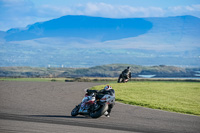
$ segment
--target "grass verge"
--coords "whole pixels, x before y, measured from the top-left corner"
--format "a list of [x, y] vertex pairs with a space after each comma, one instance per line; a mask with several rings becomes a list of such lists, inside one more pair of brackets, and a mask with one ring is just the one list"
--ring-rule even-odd
[[[121, 102], [127, 104], [136, 105], [150, 108], [164, 110], [174, 112], [189, 114], [197, 115], [200, 116], [200, 82], [188, 82], [168, 81], [134, 81], [136, 82], [120, 83], [112, 83], [110, 84], [116, 92], [116, 101]], [[101, 86], [96, 86], [91, 89], [101, 89], [106, 85], [99, 85]]]

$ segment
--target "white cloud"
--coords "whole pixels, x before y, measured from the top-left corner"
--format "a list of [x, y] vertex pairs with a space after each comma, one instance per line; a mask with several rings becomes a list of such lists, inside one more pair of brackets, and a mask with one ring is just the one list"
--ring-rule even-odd
[[118, 18], [122, 18], [139, 17], [147, 17], [151, 16], [152, 17], [162, 16], [165, 14], [163, 14], [164, 12], [162, 8], [156, 7], [151, 7], [147, 8], [141, 7], [134, 7], [126, 5], [114, 5], [103, 3], [88, 3], [84, 5], [79, 5], [72, 8], [74, 9], [71, 13], [75, 15], [83, 15], [98, 16], [103, 17]]
[[166, 8], [154, 7], [153, 6], [147, 7], [135, 7], [127, 5], [114, 5], [103, 3], [88, 3], [84, 4], [80, 4], [71, 8], [71, 12], [69, 12], [73, 15], [83, 15], [98, 16], [102, 17], [119, 18], [141, 17], [161, 17], [172, 16], [189, 15], [193, 15], [197, 17], [200, 17], [200, 5], [182, 6], [178, 6]]
[[92, 3], [78, 4], [73, 6], [61, 5], [63, 6], [50, 5], [46, 4], [46, 5], [35, 6], [31, 1], [27, 0], [0, 0], [0, 30], [8, 30], [9, 28], [20, 27], [24, 27], [29, 24], [32, 24], [36, 22], [44, 21], [60, 17], [66, 15], [84, 15], [104, 17], [114, 18], [118, 18], [149, 17], [159, 17], [172, 16], [189, 15], [193, 15], [199, 17], [200, 17], [200, 5], [178, 6], [166, 8], [154, 7], [135, 7], [127, 5], [113, 5], [105, 3]]
[[178, 15], [192, 15], [198, 17], [200, 17], [200, 5], [192, 5], [188, 6], [179, 6], [169, 7], [167, 10], [167, 14]]

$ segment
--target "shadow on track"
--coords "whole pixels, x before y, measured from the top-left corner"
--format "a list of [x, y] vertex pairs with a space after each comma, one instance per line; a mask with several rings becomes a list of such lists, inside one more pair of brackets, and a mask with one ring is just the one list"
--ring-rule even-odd
[[75, 116], [77, 117], [71, 116], [57, 115], [29, 115], [29, 117], [40, 117], [53, 118], [69, 118], [82, 119], [90, 119], [90, 117], [84, 116]]

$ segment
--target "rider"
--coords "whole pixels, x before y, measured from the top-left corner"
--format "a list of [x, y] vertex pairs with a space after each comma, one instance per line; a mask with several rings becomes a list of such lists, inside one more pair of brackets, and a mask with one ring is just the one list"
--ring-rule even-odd
[[[104, 94], [102, 95], [108, 94], [115, 97], [115, 93], [114, 89], [111, 89], [113, 88], [109, 85], [108, 85], [103, 88], [105, 89], [100, 90], [97, 95], [100, 94]], [[114, 106], [114, 103], [111, 104], [110, 103], [107, 111], [108, 113], [106, 115], [107, 117], [111, 117], [110, 116], [111, 111]]]
[[120, 75], [122, 75], [122, 79], [127, 79], [131, 78], [131, 73], [129, 65], [123, 72], [122, 70], [122, 74]]

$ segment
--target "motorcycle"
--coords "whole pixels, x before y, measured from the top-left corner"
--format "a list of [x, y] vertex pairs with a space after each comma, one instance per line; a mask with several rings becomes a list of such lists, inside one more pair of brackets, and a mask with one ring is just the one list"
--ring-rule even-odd
[[88, 115], [93, 118], [98, 118], [102, 116], [102, 115], [106, 115], [108, 114], [107, 109], [108, 111], [108, 105], [114, 103], [115, 99], [115, 96], [107, 95], [109, 94], [103, 95], [98, 94], [98, 91], [94, 90], [86, 90], [86, 92], [85, 96], [82, 100], [82, 102], [73, 109], [71, 113], [71, 116], [84, 115]]

